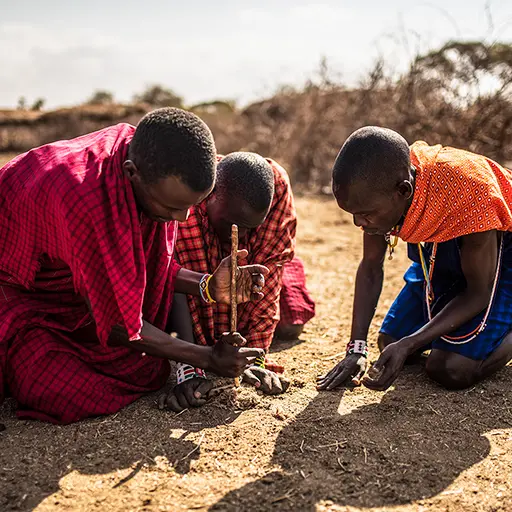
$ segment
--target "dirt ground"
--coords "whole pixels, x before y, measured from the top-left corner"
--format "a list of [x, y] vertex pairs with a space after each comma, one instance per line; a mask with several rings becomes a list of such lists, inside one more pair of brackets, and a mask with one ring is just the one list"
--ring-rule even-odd
[[[155, 409], [156, 396], [148, 396], [116, 415], [62, 427], [16, 420], [13, 402], [8, 400], [0, 409], [0, 421], [8, 428], [0, 434], [0, 510], [159, 511], [199, 510], [223, 511], [282, 510], [307, 511], [512, 511], [512, 367], [508, 367], [488, 381], [464, 392], [446, 392], [427, 380], [421, 366], [408, 366], [392, 388], [382, 394], [361, 388], [354, 391], [318, 393], [315, 389], [315, 376], [332, 366], [342, 356], [349, 331], [354, 277], [360, 253], [361, 234], [330, 200], [297, 198], [300, 219], [298, 253], [306, 263], [310, 288], [317, 302], [317, 315], [299, 342], [275, 345], [273, 358], [284, 365], [293, 385], [282, 397], [267, 398], [245, 387], [235, 395], [228, 391], [199, 410], [190, 410], [178, 415]], [[397, 257], [386, 265], [386, 283], [372, 330], [371, 358], [378, 354], [373, 342], [380, 321], [401, 286], [401, 277], [406, 264], [404, 244], [399, 244]]]

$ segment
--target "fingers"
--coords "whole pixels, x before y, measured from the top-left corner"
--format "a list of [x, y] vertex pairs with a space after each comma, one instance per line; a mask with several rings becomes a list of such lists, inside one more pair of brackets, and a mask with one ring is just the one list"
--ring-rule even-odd
[[390, 357], [389, 353], [383, 352], [376, 363], [371, 367], [367, 375], [362, 382], [367, 388], [378, 391], [382, 391], [388, 388], [392, 384], [396, 377], [396, 373]]
[[213, 382], [210, 380], [206, 379], [202, 379], [202, 381], [196, 389], [194, 393], [196, 398], [206, 397], [208, 394], [213, 388]]
[[381, 374], [378, 379], [375, 380], [368, 376], [363, 379], [362, 383], [369, 389], [377, 391], [383, 391], [389, 388], [392, 384], [396, 378], [396, 374], [394, 370], [391, 365], [384, 368], [384, 370]]
[[352, 378], [351, 383], [356, 387], [361, 385], [361, 380], [363, 377], [365, 373], [365, 370], [363, 369], [357, 373], [357, 375]]
[[254, 359], [265, 356], [265, 350], [260, 348], [255, 348], [243, 347], [245, 348], [240, 348], [239, 353], [244, 355], [247, 359]]
[[271, 378], [272, 385], [270, 393], [272, 395], [276, 395], [281, 394], [283, 393], [283, 389], [280, 378], [279, 377], [276, 373], [272, 372], [269, 371]]
[[346, 383], [346, 382], [351, 376], [350, 368], [345, 368], [330, 380], [325, 389], [329, 391], [334, 389]]
[[250, 276], [252, 277], [253, 287], [253, 291], [258, 292], [262, 290], [265, 284], [265, 277], [260, 273], [254, 273]]
[[[188, 406], [191, 407], [198, 407], [205, 404], [207, 399], [201, 399], [201, 393], [196, 394], [197, 388], [195, 391], [193, 385], [185, 385], [183, 389], [183, 394]], [[181, 393], [178, 393], [178, 400], [179, 398]]]
[[171, 392], [167, 397], [166, 403], [166, 407], [176, 413], [183, 411], [185, 408], [181, 406], [180, 405], [177, 398], [174, 393]]
[[282, 376], [278, 376], [280, 380], [283, 393], [287, 391], [290, 385], [290, 381], [286, 378]]
[[222, 340], [230, 345], [235, 346], [244, 346], [247, 342], [245, 338], [241, 336], [241, 334], [237, 332], [229, 333], [227, 332], [222, 334]]
[[182, 409], [186, 409], [190, 407], [191, 404], [189, 404], [188, 400], [185, 394], [188, 388], [188, 386], [184, 386], [184, 388], [179, 388], [181, 387], [177, 386], [174, 389], [174, 395], [177, 399], [178, 402]]
[[257, 377], [249, 368], [244, 371], [243, 378], [244, 381], [258, 389], [259, 388], [261, 387], [261, 382], [258, 377]]
[[264, 294], [262, 292], [254, 293], [252, 292], [250, 296], [251, 303], [252, 302], [257, 302], [263, 299], [264, 298]]
[[317, 381], [326, 379], [335, 374], [339, 369], [339, 367], [343, 365], [343, 361], [342, 361], [328, 371], [327, 374], [321, 375], [323, 376], [318, 376]]
[[248, 252], [246, 249], [242, 249], [237, 251], [237, 258], [242, 260], [247, 258], [248, 254]]
[[334, 368], [334, 372], [330, 372], [325, 378], [321, 379], [317, 382], [317, 389], [322, 390], [331, 390], [342, 384], [350, 377], [351, 369], [343, 365], [339, 365]]
[[161, 411], [166, 408], [170, 409], [174, 412], [181, 412], [184, 408], [180, 406], [178, 401], [175, 395], [173, 390], [168, 393], [169, 394], [164, 393], [159, 396], [158, 401], [158, 406]]
[[240, 267], [240, 269], [242, 269], [246, 270], [252, 274], [260, 274], [263, 276], [267, 276], [270, 272], [270, 271], [266, 266], [258, 264], [251, 264], [253, 265], [248, 265]]
[[209, 380], [201, 378], [197, 378], [178, 385], [167, 395], [163, 394], [158, 397], [158, 405], [159, 409], [168, 408], [175, 412], [180, 412], [191, 407], [199, 407], [205, 404], [208, 393], [213, 387], [213, 383]]

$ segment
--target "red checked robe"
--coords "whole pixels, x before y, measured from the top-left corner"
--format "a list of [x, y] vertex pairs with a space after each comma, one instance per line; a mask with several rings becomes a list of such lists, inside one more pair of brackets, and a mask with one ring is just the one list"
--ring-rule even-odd
[[[139, 213], [130, 182], [123, 173], [122, 166], [135, 128], [125, 123], [74, 139], [46, 145], [19, 156], [0, 169], [0, 401], [4, 394], [6, 385], [18, 403], [18, 416], [67, 423], [91, 416], [116, 412], [146, 392], [158, 389], [165, 383], [170, 369], [167, 361], [143, 355], [127, 348], [109, 347], [107, 341], [111, 328], [117, 324], [125, 327], [131, 340], [138, 340], [143, 318], [161, 329], [165, 329], [172, 302], [175, 277], [180, 267], [172, 258], [177, 231], [176, 223], [156, 223]], [[91, 339], [75, 339], [74, 332], [92, 323]], [[92, 317], [84, 299], [90, 302]]]
[[[294, 258], [297, 219], [288, 175], [282, 167], [272, 160], [268, 159], [274, 172], [275, 188], [274, 196], [270, 210], [263, 224], [249, 232], [246, 240], [240, 240], [239, 249], [247, 249], [250, 257], [238, 264], [261, 264], [267, 266], [270, 272], [266, 279], [264, 299], [259, 302], [238, 305], [238, 331], [247, 338], [248, 346], [269, 349], [275, 329], [280, 318], [280, 296], [282, 284], [283, 267]], [[185, 223], [181, 223], [176, 246], [176, 257], [182, 266], [198, 272], [212, 273], [228, 253], [222, 253], [220, 241], [208, 219], [205, 200], [191, 210], [189, 218]], [[194, 329], [195, 338], [198, 343], [211, 345], [215, 343], [223, 333], [230, 330], [229, 306], [221, 304], [207, 305], [198, 297], [189, 296], [188, 300]], [[306, 307], [311, 315], [306, 321], [314, 315], [314, 306], [305, 287], [305, 278], [302, 279], [308, 300]], [[291, 276], [300, 274], [300, 268], [294, 267], [291, 271]], [[297, 324], [299, 316], [294, 312], [289, 315]]]

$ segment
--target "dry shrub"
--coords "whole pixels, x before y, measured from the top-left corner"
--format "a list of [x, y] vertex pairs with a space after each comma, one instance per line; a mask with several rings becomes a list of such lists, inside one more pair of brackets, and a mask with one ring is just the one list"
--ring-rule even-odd
[[[356, 88], [349, 89], [339, 80], [333, 79], [324, 61], [319, 74], [300, 88], [283, 87], [268, 99], [254, 103], [243, 109], [237, 109], [233, 102], [215, 101], [190, 107], [211, 126], [220, 153], [242, 150], [252, 151], [275, 158], [288, 169], [296, 190], [315, 192], [329, 190], [331, 167], [338, 150], [348, 135], [357, 128], [370, 124], [390, 127], [402, 133], [410, 143], [421, 138], [432, 144], [441, 143], [480, 152], [502, 163], [512, 162], [512, 45], [503, 43], [463, 42], [453, 41], [436, 50], [413, 59], [407, 72], [398, 76], [380, 60]], [[46, 113], [13, 111], [0, 113], [0, 151], [21, 151], [53, 140], [72, 137], [121, 121], [134, 123], [151, 108], [148, 104], [130, 105], [88, 105]]]
[[321, 71], [319, 80], [307, 84], [302, 90], [284, 89], [271, 98], [247, 107], [229, 128], [221, 126], [214, 130], [219, 146], [225, 151], [235, 146], [271, 156], [281, 161], [290, 171], [296, 189], [315, 192], [323, 190], [330, 184], [330, 170], [336, 154], [348, 134], [363, 125], [387, 126], [403, 134], [410, 143], [421, 138], [431, 144], [441, 143], [484, 154], [502, 163], [512, 162], [512, 45], [495, 43], [490, 45], [479, 42], [455, 42], [448, 43], [438, 50], [416, 57], [411, 63], [408, 71], [397, 78], [380, 60], [356, 89], [349, 90], [341, 84], [330, 80], [325, 66]]

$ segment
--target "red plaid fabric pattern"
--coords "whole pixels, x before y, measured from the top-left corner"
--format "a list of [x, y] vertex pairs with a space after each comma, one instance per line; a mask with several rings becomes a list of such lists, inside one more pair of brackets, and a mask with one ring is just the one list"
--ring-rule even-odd
[[[266, 277], [265, 297], [261, 302], [240, 304], [238, 308], [238, 331], [247, 338], [249, 346], [269, 349], [279, 318], [279, 297], [281, 289], [282, 266], [294, 256], [297, 219], [291, 188], [287, 173], [282, 167], [271, 159], [267, 159], [273, 169], [275, 181], [275, 191], [271, 208], [263, 224], [249, 233], [245, 240], [240, 240], [239, 249], [248, 249], [249, 255], [247, 261], [240, 261], [239, 265], [250, 264], [262, 264], [268, 267], [271, 273]], [[208, 219], [205, 201], [191, 210], [189, 218], [185, 223], [181, 222], [176, 245], [176, 258], [183, 267], [199, 272], [212, 273], [228, 253], [223, 253], [220, 242]], [[206, 305], [200, 298], [188, 296], [188, 298], [197, 343], [212, 345], [218, 340], [222, 333], [229, 331], [229, 306], [222, 304]]]
[[283, 269], [282, 286], [280, 298], [280, 323], [287, 325], [305, 325], [315, 314], [315, 303], [310, 294], [306, 286], [306, 277], [303, 263], [296, 255], [291, 262], [286, 264]]
[[[125, 124], [120, 124], [79, 138], [46, 145], [19, 156], [0, 169], [0, 343], [1, 400], [6, 372], [10, 390], [17, 399], [25, 417], [44, 417], [51, 421], [69, 422], [93, 414], [109, 413], [158, 385], [168, 373], [168, 364], [153, 358], [145, 358], [128, 350], [108, 347], [107, 341], [111, 328], [117, 324], [125, 327], [131, 339], [138, 340], [143, 318], [164, 330], [172, 303], [175, 276], [181, 267], [172, 259], [177, 232], [176, 223], [159, 224], [138, 213], [130, 181], [123, 175], [122, 166], [135, 127]], [[89, 345], [72, 342], [73, 332], [94, 322]], [[93, 316], [89, 312], [84, 296], [89, 300]]]

